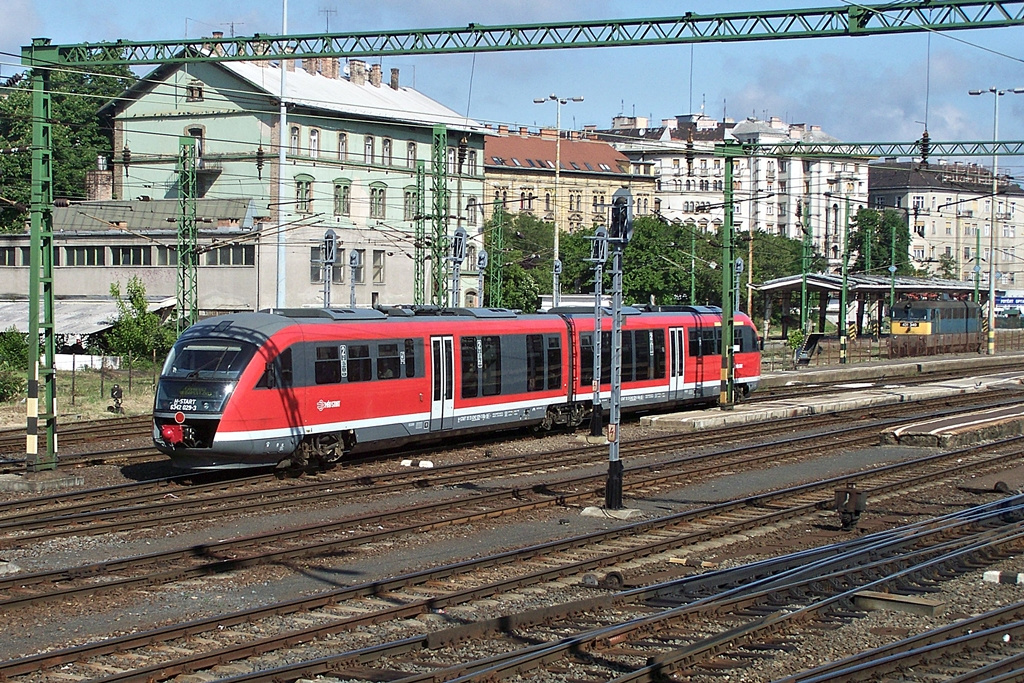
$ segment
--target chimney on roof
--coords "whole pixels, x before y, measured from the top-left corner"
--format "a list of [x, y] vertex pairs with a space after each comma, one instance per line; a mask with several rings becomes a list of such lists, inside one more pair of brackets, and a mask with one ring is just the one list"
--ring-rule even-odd
[[291, 72], [295, 70], [295, 60], [291, 59], [284, 60], [285, 67], [287, 71]]
[[551, 128], [542, 128], [540, 132], [541, 134], [541, 138], [547, 140], [552, 140], [558, 138], [558, 130]]
[[394, 90], [399, 90], [399, 68], [390, 68], [390, 87]]
[[369, 81], [371, 85], [378, 88], [381, 86], [382, 78], [381, 64], [372, 64], [369, 76]]
[[303, 67], [305, 71], [311, 75], [317, 75], [321, 69], [321, 61], [319, 58], [312, 57], [303, 59]]
[[498, 134], [501, 135], [508, 135], [509, 133], [509, 128], [508, 126], [503, 124], [499, 124], [498, 127]]
[[[211, 50], [213, 54], [220, 55], [224, 54], [223, 46], [219, 44], [211, 45]], [[212, 36], [213, 40], [218, 41], [222, 39], [224, 35], [222, 31], [213, 31]]]
[[354, 59], [350, 61], [350, 82], [355, 85], [361, 86], [365, 84], [366, 80], [366, 61]]
[[340, 78], [340, 66], [338, 58], [332, 57], [320, 58], [320, 73], [325, 77], [333, 79], [336, 79]]
[[524, 126], [520, 126], [518, 130], [518, 134], [523, 137], [527, 137], [529, 136], [529, 132], [528, 127]]

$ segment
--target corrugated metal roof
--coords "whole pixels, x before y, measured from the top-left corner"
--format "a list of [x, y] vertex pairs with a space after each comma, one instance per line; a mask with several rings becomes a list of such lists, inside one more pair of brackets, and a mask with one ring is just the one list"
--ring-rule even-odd
[[[111, 298], [102, 299], [55, 299], [54, 306], [55, 328], [62, 334], [77, 336], [86, 336], [111, 327], [118, 314], [116, 303]], [[0, 301], [0, 330], [7, 330], [13, 325], [19, 332], [28, 333], [28, 323], [29, 305], [27, 299]], [[174, 298], [169, 298], [150, 301], [147, 308], [152, 312], [173, 308], [177, 302]]]
[[[161, 199], [157, 200], [124, 200], [76, 202], [66, 207], [54, 207], [53, 212], [53, 222], [55, 230], [89, 232], [127, 229], [141, 232], [160, 231], [176, 231], [181, 211], [178, 199]], [[269, 216], [269, 211], [264, 205], [261, 209], [251, 198], [232, 198], [208, 199], [196, 199], [197, 219], [203, 232], [219, 228], [252, 230], [257, 219]]]
[[[974, 291], [974, 283], [955, 280], [898, 276], [895, 279], [895, 291], [902, 293], [966, 293]], [[848, 275], [847, 282], [847, 290], [852, 293], [881, 292], [889, 292], [893, 281], [888, 275], [858, 275]], [[763, 283], [752, 285], [754, 290], [766, 292], [779, 292], [800, 290], [803, 283], [803, 275], [793, 275], [767, 281]], [[807, 275], [808, 288], [817, 291], [842, 291], [842, 276], [833, 274], [821, 273], [812, 273]]]

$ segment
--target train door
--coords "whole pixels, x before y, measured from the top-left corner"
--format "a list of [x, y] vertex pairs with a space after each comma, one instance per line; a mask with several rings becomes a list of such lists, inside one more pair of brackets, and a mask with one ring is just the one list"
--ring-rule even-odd
[[669, 350], [670, 361], [669, 366], [669, 400], [684, 400], [686, 344], [686, 329], [681, 327], [669, 328], [669, 337], [670, 341]]
[[435, 431], [452, 428], [454, 423], [454, 368], [453, 337], [448, 336], [431, 337], [431, 370], [432, 392], [430, 430]]

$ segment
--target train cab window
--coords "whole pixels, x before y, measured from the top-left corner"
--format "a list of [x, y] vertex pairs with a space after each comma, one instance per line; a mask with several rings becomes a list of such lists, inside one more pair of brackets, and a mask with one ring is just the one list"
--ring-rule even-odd
[[416, 340], [410, 339], [404, 339], [404, 357], [403, 361], [405, 368], [405, 377], [411, 378], [416, 376]]
[[348, 346], [347, 371], [347, 378], [349, 382], [355, 382], [368, 381], [372, 379], [372, 361], [370, 356], [369, 345], [363, 344], [353, 344]]
[[702, 355], [701, 342], [701, 328], [692, 328], [688, 330], [688, 341], [689, 351], [688, 355], [691, 357], [697, 357]]
[[556, 390], [561, 388], [562, 381], [561, 352], [560, 337], [552, 335], [547, 336], [547, 390]]
[[283, 351], [270, 362], [267, 365], [265, 371], [258, 382], [255, 388], [285, 388], [291, 386], [293, 374], [292, 367], [292, 350], [289, 348]]
[[544, 340], [543, 335], [526, 335], [526, 365], [527, 391], [539, 391], [545, 389], [544, 380], [545, 369], [544, 366]]
[[501, 349], [499, 336], [487, 336], [481, 338], [482, 353], [481, 382], [482, 395], [487, 396], [497, 395], [501, 393]]
[[332, 346], [316, 346], [316, 357], [314, 367], [314, 377], [316, 385], [340, 383], [342, 377], [340, 357], [338, 346], [330, 345]]
[[721, 340], [719, 328], [703, 328], [701, 331], [701, 349], [703, 355], [721, 355]]
[[665, 331], [661, 329], [652, 330], [652, 337], [653, 379], [664, 379], [666, 371], [666, 356]]
[[476, 337], [461, 337], [460, 344], [461, 388], [462, 398], [474, 398], [479, 395], [478, 376], [478, 346]]
[[379, 343], [377, 349], [377, 362], [376, 366], [377, 372], [376, 376], [378, 380], [397, 378], [401, 377], [401, 357], [399, 353], [399, 347], [397, 343]]

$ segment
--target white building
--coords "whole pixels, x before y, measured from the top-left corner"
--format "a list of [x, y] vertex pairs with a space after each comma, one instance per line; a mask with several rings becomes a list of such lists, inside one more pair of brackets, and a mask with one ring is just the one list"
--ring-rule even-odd
[[[728, 119], [720, 121], [697, 113], [665, 120], [652, 129], [644, 117], [617, 117], [608, 131], [591, 128], [586, 131], [610, 142], [639, 166], [649, 166], [657, 179], [656, 204], [666, 220], [695, 224], [702, 231], [716, 231], [724, 217], [724, 158], [713, 155], [714, 145], [729, 141], [767, 145], [791, 142], [839, 142], [816, 126], [784, 123], [777, 116], [765, 121], [751, 118], [738, 122]], [[734, 161], [734, 226], [737, 231], [762, 231], [795, 239], [802, 239], [801, 217], [809, 225], [814, 251], [828, 258], [831, 267], [839, 268], [842, 253], [847, 199], [851, 218], [867, 203], [868, 168], [866, 158], [807, 159], [789, 156], [750, 156]]]

